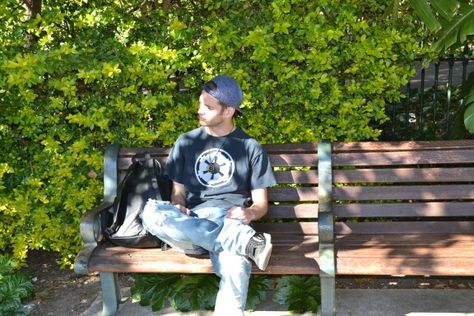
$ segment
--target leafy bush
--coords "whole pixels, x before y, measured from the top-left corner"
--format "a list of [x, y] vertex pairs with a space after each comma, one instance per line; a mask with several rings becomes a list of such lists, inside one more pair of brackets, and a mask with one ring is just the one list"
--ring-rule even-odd
[[29, 311], [22, 303], [23, 300], [30, 297], [33, 293], [33, 288], [31, 280], [26, 274], [16, 271], [14, 267], [15, 265], [10, 255], [0, 255], [0, 315], [9, 316], [29, 315]]
[[[132, 299], [144, 306], [150, 305], [153, 311], [159, 311], [165, 306], [167, 302], [176, 310], [182, 312], [186, 312], [206, 309], [211, 311], [214, 307], [215, 301], [219, 286], [219, 279], [214, 275], [201, 274], [193, 275], [163, 274], [136, 274], [134, 277], [134, 283], [131, 289]], [[258, 304], [266, 299], [267, 293], [271, 288], [271, 280], [263, 276], [258, 276], [252, 275], [250, 281], [247, 302], [247, 309], [253, 310]]]
[[250, 134], [264, 143], [313, 141], [324, 138], [335, 140], [376, 139], [381, 131], [372, 124], [386, 122], [385, 104], [401, 99], [400, 89], [414, 73], [409, 65], [419, 50], [417, 38], [420, 34], [411, 15], [402, 10], [398, 19], [387, 18], [387, 5], [379, 1], [352, 0], [196, 1], [179, 0], [161, 2], [136, 0], [67, 1], [43, 0], [40, 13], [25, 2], [8, 0], [0, 2], [0, 103], [3, 111], [0, 120], [0, 145], [4, 150], [0, 154], [0, 249], [12, 248], [15, 259], [24, 260], [30, 249], [44, 249], [60, 252], [63, 266], [71, 265], [80, 247], [79, 225], [81, 214], [99, 203], [102, 193], [102, 163], [104, 146], [113, 142], [128, 146], [171, 145], [180, 133], [197, 126], [195, 106], [202, 83], [220, 72], [232, 75], [241, 83], [246, 97], [243, 107], [246, 115], [237, 122]]

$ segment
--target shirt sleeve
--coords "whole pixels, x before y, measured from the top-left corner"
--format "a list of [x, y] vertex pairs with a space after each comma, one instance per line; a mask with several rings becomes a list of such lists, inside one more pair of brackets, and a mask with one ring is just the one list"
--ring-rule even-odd
[[178, 138], [171, 150], [165, 165], [165, 171], [169, 178], [173, 181], [183, 184], [184, 160], [183, 143], [181, 138]]
[[272, 168], [267, 154], [260, 145], [257, 145], [254, 156], [251, 161], [251, 171], [250, 186], [251, 190], [269, 187], [276, 185], [276, 182]]

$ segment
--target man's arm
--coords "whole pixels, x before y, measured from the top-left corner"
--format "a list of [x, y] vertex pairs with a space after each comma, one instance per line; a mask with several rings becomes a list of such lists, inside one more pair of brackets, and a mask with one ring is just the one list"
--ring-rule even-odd
[[233, 207], [228, 210], [227, 217], [230, 218], [240, 219], [246, 224], [250, 223], [253, 220], [259, 219], [264, 216], [267, 212], [268, 208], [268, 203], [267, 190], [265, 187], [260, 189], [255, 189], [251, 191], [251, 195], [253, 204], [249, 208], [239, 207]]
[[173, 183], [171, 195], [171, 203], [173, 204], [184, 213], [188, 215], [190, 214], [190, 210], [186, 208], [186, 190], [184, 185], [177, 182], [173, 181]]

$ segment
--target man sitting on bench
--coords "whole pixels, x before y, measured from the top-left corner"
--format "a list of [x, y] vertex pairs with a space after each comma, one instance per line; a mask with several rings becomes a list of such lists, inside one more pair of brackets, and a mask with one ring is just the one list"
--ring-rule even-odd
[[220, 75], [205, 84], [200, 96], [198, 114], [201, 127], [180, 136], [174, 145], [166, 163], [166, 171], [173, 183], [171, 202], [149, 200], [141, 216], [146, 229], [177, 250], [190, 254], [201, 254], [208, 251], [216, 274], [221, 278], [215, 306], [215, 315], [242, 315], [245, 308], [251, 268], [250, 257], [260, 270], [265, 270], [271, 254], [272, 247], [270, 234], [258, 233], [248, 224], [265, 215], [268, 207], [267, 188], [276, 184], [275, 180], [267, 155], [257, 141], [235, 126], [233, 120], [234, 115], [241, 114], [240, 105], [243, 100], [242, 90], [236, 81], [231, 77]]

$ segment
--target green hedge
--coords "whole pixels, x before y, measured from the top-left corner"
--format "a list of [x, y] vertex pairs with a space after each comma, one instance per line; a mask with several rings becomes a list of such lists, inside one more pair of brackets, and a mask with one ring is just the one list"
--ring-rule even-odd
[[60, 252], [63, 266], [70, 265], [80, 247], [79, 224], [81, 215], [99, 202], [102, 195], [102, 161], [104, 147], [113, 142], [128, 146], [171, 145], [179, 134], [197, 126], [196, 112], [198, 95], [203, 82], [220, 73], [232, 74], [241, 84], [245, 94], [244, 115], [238, 124], [263, 143], [315, 141], [319, 139], [344, 140], [376, 139], [381, 131], [375, 127], [387, 120], [385, 104], [401, 99], [400, 89], [414, 73], [410, 65], [419, 52], [418, 39], [421, 34], [409, 12], [400, 12], [396, 18], [387, 13], [392, 9], [380, 1], [354, 0], [309, 1], [303, 0], [249, 1], [88, 1], [84, 0], [58, 1], [43, 1], [41, 13], [29, 12], [16, 1], [8, 0], [0, 3], [0, 104], [2, 111], [0, 122], [0, 241], [0, 249], [12, 251], [15, 259], [23, 260], [30, 249], [45, 249]]

